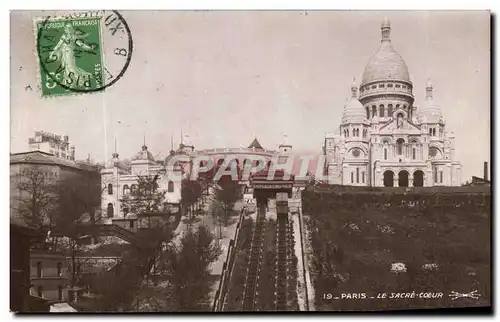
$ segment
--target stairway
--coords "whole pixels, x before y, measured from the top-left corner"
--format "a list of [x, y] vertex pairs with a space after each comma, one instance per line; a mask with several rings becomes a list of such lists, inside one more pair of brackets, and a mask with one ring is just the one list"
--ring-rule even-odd
[[249, 260], [243, 303], [243, 309], [246, 311], [253, 311], [255, 307], [255, 302], [259, 271], [261, 263], [264, 233], [265, 215], [265, 208], [259, 208], [256, 220]]
[[276, 272], [277, 276], [276, 281], [277, 285], [276, 286], [277, 291], [276, 296], [276, 311], [285, 311], [287, 308], [287, 262], [288, 256], [287, 252], [289, 251], [287, 243], [288, 241], [288, 215], [279, 215], [277, 219], [277, 259]]

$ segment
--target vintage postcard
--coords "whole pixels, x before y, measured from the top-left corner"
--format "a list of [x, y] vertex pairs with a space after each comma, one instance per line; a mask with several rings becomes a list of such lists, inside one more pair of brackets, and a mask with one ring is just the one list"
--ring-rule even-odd
[[126, 11], [112, 10], [10, 12], [11, 121], [10, 127], [10, 308], [14, 312], [316, 312], [395, 312], [403, 310], [450, 313], [467, 309], [482, 313], [492, 312], [490, 133], [491, 98], [490, 34], [491, 14], [487, 11]]

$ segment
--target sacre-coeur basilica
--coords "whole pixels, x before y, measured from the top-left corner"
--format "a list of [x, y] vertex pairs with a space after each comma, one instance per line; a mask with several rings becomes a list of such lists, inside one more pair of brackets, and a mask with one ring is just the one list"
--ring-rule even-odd
[[386, 18], [381, 24], [381, 43], [378, 51], [369, 61], [364, 70], [361, 83], [351, 85], [351, 99], [344, 107], [340, 124], [338, 130], [325, 136], [323, 151], [327, 159], [325, 167], [330, 183], [342, 185], [400, 187], [443, 186], [458, 186], [461, 182], [461, 163], [455, 159], [454, 135], [446, 126], [441, 109], [434, 99], [434, 87], [430, 79], [425, 86], [426, 100], [415, 105], [414, 91], [418, 90], [411, 81], [409, 71], [403, 59], [395, 50], [391, 42], [391, 24]]

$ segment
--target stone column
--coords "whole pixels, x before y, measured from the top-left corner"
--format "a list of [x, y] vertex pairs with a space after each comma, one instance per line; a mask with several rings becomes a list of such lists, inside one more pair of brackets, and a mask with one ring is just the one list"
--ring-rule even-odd
[[413, 173], [414, 172], [409, 172], [408, 181], [408, 187], [413, 187], [414, 185], [413, 180], [414, 182]]

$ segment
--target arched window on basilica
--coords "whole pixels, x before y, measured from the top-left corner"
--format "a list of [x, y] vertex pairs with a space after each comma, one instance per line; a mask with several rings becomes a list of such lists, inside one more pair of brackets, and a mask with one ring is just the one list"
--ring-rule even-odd
[[370, 119], [370, 113], [368, 105], [366, 108], [366, 118], [369, 119]]
[[351, 183], [354, 183], [354, 172], [351, 172]]
[[391, 104], [388, 105], [388, 110], [387, 117], [392, 117], [393, 111], [393, 105]]
[[413, 148], [412, 151], [412, 159], [415, 160], [416, 158], [416, 148]]
[[365, 173], [363, 170], [362, 175], [362, 183], [365, 183]]
[[107, 188], [109, 196], [110, 195], [114, 194], [113, 193], [113, 186], [110, 182], [110, 184], [108, 184]]
[[359, 178], [360, 180], [359, 176], [360, 172], [359, 174], [359, 168], [356, 168], [356, 183], [359, 183]]
[[380, 105], [379, 108], [379, 117], [385, 117], [385, 109], [384, 105]]
[[384, 148], [384, 160], [387, 160], [388, 156], [388, 152], [387, 148]]
[[396, 141], [397, 145], [397, 151], [398, 155], [402, 155], [403, 154], [403, 150], [404, 140], [400, 138]]
[[375, 117], [377, 113], [377, 109], [376, 106], [372, 106], [372, 117]]
[[174, 183], [171, 181], [169, 181], [168, 184], [168, 191], [169, 193], [173, 193], [174, 191]]

